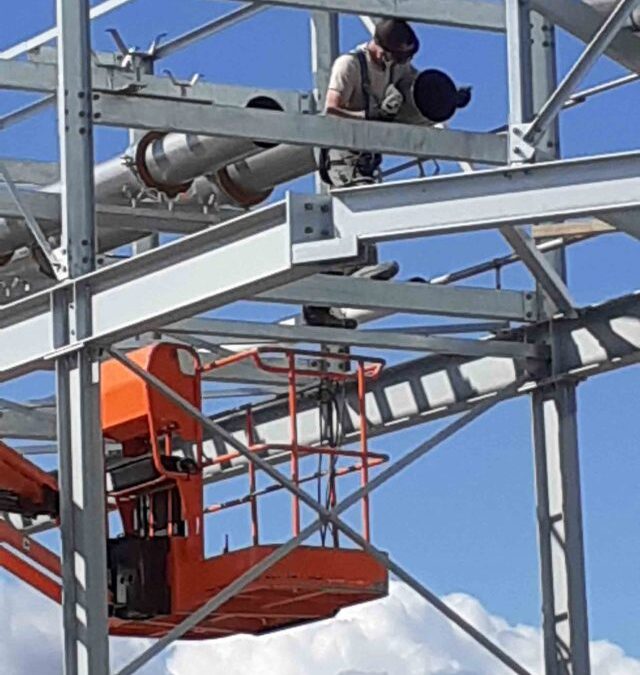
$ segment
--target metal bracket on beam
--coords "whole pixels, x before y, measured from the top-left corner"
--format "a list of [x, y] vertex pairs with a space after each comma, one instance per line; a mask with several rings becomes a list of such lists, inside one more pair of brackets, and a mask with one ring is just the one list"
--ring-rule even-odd
[[528, 142], [525, 138], [529, 125], [523, 124], [514, 124], [509, 127], [509, 142], [510, 156], [519, 162], [529, 162], [534, 159], [536, 152], [536, 145]]

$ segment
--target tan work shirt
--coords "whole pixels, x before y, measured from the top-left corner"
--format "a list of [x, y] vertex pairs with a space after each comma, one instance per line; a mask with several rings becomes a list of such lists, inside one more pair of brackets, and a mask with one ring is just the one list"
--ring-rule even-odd
[[[353, 54], [344, 54], [337, 58], [333, 65], [328, 88], [339, 93], [344, 109], [352, 111], [358, 111], [365, 110], [367, 106], [363, 92], [360, 63], [357, 56]], [[409, 62], [405, 64], [378, 64], [373, 61], [368, 49], [364, 49], [368, 68], [370, 95], [373, 99], [374, 107], [380, 104], [384, 97], [385, 92], [389, 84], [394, 84], [403, 92], [409, 90], [412, 82], [415, 78], [417, 71]], [[363, 49], [363, 45], [357, 49]]]

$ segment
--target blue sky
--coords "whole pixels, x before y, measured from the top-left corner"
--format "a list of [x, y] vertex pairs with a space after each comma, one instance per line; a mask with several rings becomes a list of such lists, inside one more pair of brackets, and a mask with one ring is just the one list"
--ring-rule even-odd
[[[513, 623], [540, 624], [533, 481], [528, 400], [508, 402], [479, 420], [412, 469], [381, 489], [374, 499], [374, 538], [379, 547], [392, 551], [396, 559], [439, 594], [463, 592], [475, 597], [491, 612]], [[640, 557], [640, 457], [638, 453], [640, 422], [636, 411], [639, 389], [638, 370], [634, 368], [597, 378], [579, 387], [580, 440], [583, 472], [587, 563], [592, 637], [620, 644], [628, 654], [640, 658], [640, 587], [637, 568]], [[307, 13], [273, 9], [164, 61], [158, 69], [167, 68], [183, 79], [198, 71], [211, 82], [306, 90], [310, 88]], [[500, 36], [437, 28], [419, 27], [422, 48], [416, 65], [441, 67], [459, 82], [474, 85], [474, 103], [456, 117], [454, 127], [483, 131], [504, 124], [506, 114], [505, 57], [504, 40]], [[561, 143], [567, 157], [638, 149], [639, 84], [600, 97], [563, 115]], [[580, 305], [598, 302], [639, 288], [638, 242], [617, 234], [573, 247], [569, 254], [571, 288]], [[104, 29], [117, 26], [126, 40], [144, 48], [158, 33], [167, 32], [171, 38], [232, 8], [234, 4], [189, 0], [137, 0], [94, 23], [94, 47], [103, 51], [114, 47]], [[381, 255], [401, 261], [401, 276], [433, 276], [507, 252], [504, 244], [492, 233], [384, 245]], [[54, 114], [46, 113], [0, 134], [0, 156], [53, 160], [57, 156]], [[11, 19], [0, 23], [0, 47], [6, 47], [54, 24], [54, 1], [5, 0], [4, 6]], [[376, 448], [398, 456], [432, 433], [437, 424], [376, 440]], [[36, 376], [0, 387], [0, 394], [18, 399], [51, 393], [49, 376]], [[100, 160], [116, 155], [127, 144], [123, 131], [99, 130], [95, 152]], [[559, 70], [564, 73], [580, 52], [580, 45], [561, 32], [559, 36]], [[366, 38], [356, 17], [342, 19], [342, 45], [346, 50]], [[610, 61], [602, 60], [584, 84], [591, 85], [625, 73]], [[0, 113], [33, 99], [31, 95], [4, 93], [0, 97]], [[516, 288], [530, 287], [530, 280], [520, 268], [507, 271], [504, 285]], [[223, 316], [243, 317], [256, 310], [245, 305], [221, 311]], [[295, 184], [297, 191], [313, 189], [309, 178]], [[277, 318], [275, 310], [261, 309], [265, 318]], [[488, 276], [473, 283], [491, 285]]]

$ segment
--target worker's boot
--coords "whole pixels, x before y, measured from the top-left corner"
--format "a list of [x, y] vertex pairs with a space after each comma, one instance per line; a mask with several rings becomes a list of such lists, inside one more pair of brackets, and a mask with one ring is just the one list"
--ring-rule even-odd
[[353, 329], [357, 328], [357, 322], [353, 319], [347, 319], [339, 308], [335, 308], [323, 306], [303, 306], [303, 317], [306, 324], [312, 326], [319, 326], [339, 328]]
[[[307, 325], [354, 329], [357, 328], [357, 322], [353, 319], [345, 317], [343, 310], [337, 307], [315, 306], [304, 305], [303, 310], [303, 317]], [[386, 281], [396, 276], [399, 270], [398, 262], [392, 261], [362, 266], [352, 271], [349, 276], [374, 280]]]

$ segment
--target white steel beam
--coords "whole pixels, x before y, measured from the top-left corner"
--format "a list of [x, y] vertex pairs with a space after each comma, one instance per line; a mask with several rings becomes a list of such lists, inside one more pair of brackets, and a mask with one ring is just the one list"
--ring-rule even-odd
[[[275, 204], [128, 260], [102, 269], [75, 280], [72, 285], [76, 295], [90, 294], [93, 317], [92, 333], [71, 347], [77, 349], [90, 342], [109, 341], [138, 334], [159, 323], [169, 323], [315, 272], [317, 267], [294, 267], [296, 256], [296, 242], [307, 241], [313, 247], [314, 237], [325, 237], [322, 233], [299, 233], [314, 228], [307, 209], [294, 207], [289, 201]], [[0, 309], [0, 339], [4, 348], [0, 356], [0, 370], [5, 378], [27, 370], [44, 366], [47, 359], [57, 356], [52, 337], [51, 297], [57, 290], [46, 291]], [[332, 239], [328, 232], [331, 261], [337, 258], [354, 259], [357, 252]], [[304, 213], [306, 218], [298, 218], [297, 213]]]
[[[317, 113], [323, 111], [332, 68], [334, 62], [340, 53], [339, 42], [339, 15], [334, 12], [313, 11], [310, 17], [310, 33], [311, 69], [314, 87], [313, 91], [314, 99], [314, 109]], [[314, 176], [316, 192], [321, 193], [329, 193], [329, 187], [322, 179], [318, 172]]]
[[[307, 262], [315, 265], [354, 258], [361, 242], [414, 237], [557, 219], [640, 207], [640, 154], [631, 154], [576, 160], [503, 170], [336, 191], [329, 197], [315, 196], [299, 197], [246, 215], [125, 262], [100, 270], [75, 283], [91, 287], [95, 317], [92, 338], [116, 339], [131, 336], [161, 322], [165, 325], [207, 309], [261, 292], [316, 271], [297, 267]], [[0, 368], [5, 378], [19, 370], [36, 368], [53, 350], [50, 338], [50, 295], [46, 292], [0, 309]], [[253, 260], [248, 277], [245, 260]], [[298, 232], [291, 238], [291, 227]]]
[[586, 591], [581, 495], [580, 467], [578, 447], [576, 389], [575, 383], [564, 381], [533, 393], [532, 405], [537, 494], [537, 513], [541, 566], [545, 674], [550, 675], [590, 675], [588, 617]]
[[197, 103], [102, 93], [95, 103], [99, 123], [111, 126], [129, 127], [133, 124], [136, 128], [201, 134], [222, 137], [245, 138], [276, 143], [284, 142], [296, 145], [328, 146], [349, 149], [365, 149], [384, 153], [472, 161], [489, 164], [504, 164], [506, 160], [506, 138], [495, 134], [455, 131], [412, 125], [356, 120], [326, 116], [232, 107], [211, 103]]
[[[529, 123], [534, 111], [532, 43], [532, 16], [529, 3], [521, 0], [507, 0], [506, 8], [509, 91], [509, 127], [510, 131], [509, 160], [510, 164], [519, 164], [525, 159], [534, 159], [534, 155], [528, 155], [526, 143], [521, 145], [524, 125]], [[514, 228], [502, 227], [501, 233], [546, 293], [551, 303], [553, 312], [560, 311], [569, 315], [574, 315], [573, 302], [569, 291], [563, 280], [538, 250], [524, 228]]]
[[477, 172], [463, 175], [451, 175], [354, 189], [350, 188], [332, 191], [334, 223], [342, 237], [354, 236], [361, 240], [377, 241], [467, 231], [511, 225], [536, 223], [618, 211], [637, 210], [640, 205], [640, 153], [625, 154], [543, 163], [532, 166], [514, 167]]
[[500, 32], [504, 30], [504, 9], [499, 5], [481, 0], [418, 0], [256, 0], [254, 4], [278, 5], [288, 8], [331, 11], [352, 14], [391, 17], [445, 26]]

